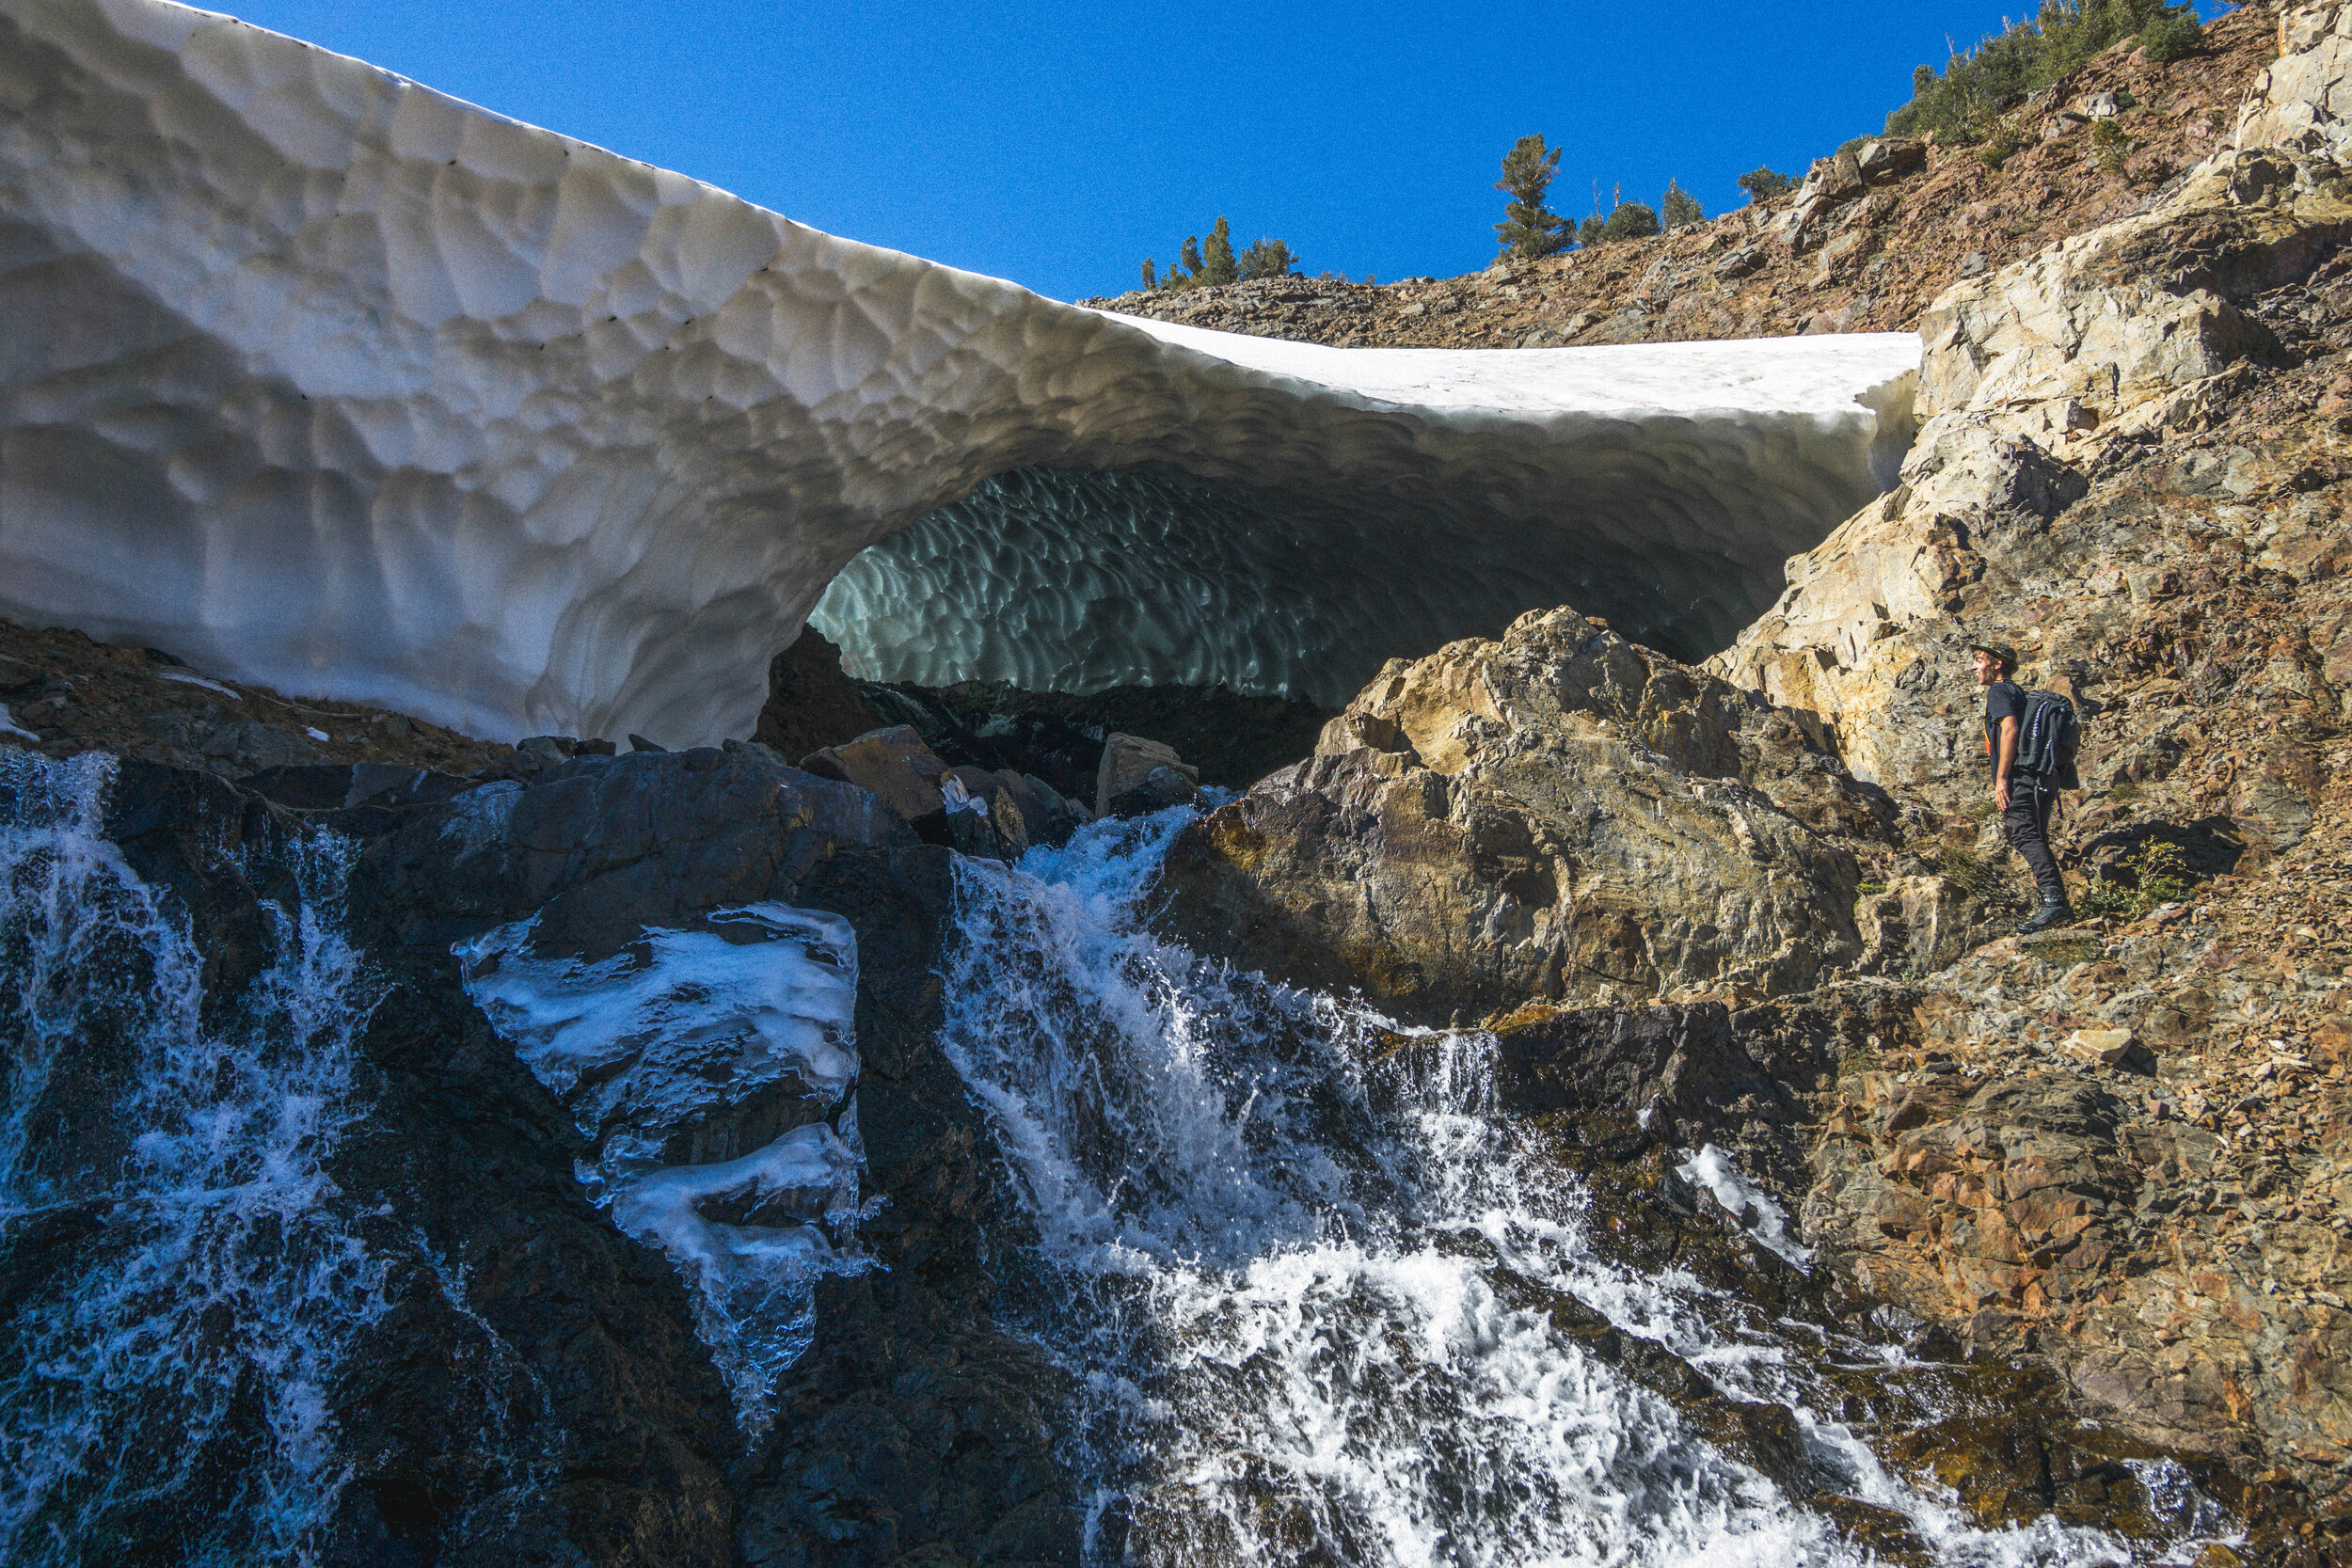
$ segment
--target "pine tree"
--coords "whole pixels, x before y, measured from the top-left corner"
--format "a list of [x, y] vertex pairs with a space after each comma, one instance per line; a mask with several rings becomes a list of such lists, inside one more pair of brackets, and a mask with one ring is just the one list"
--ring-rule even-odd
[[1145, 258], [1141, 269], [1141, 285], [1143, 290], [1147, 292], [1154, 291], [1159, 287], [1155, 273], [1155, 266], [1152, 259]]
[[1203, 284], [1211, 286], [1228, 284], [1237, 280], [1239, 274], [1231, 242], [1229, 221], [1220, 214], [1202, 250], [1202, 262], [1197, 270]]
[[1603, 238], [1612, 241], [1642, 238], [1658, 234], [1661, 230], [1658, 214], [1646, 204], [1636, 201], [1621, 201], [1611, 214], [1603, 228]]
[[1197, 280], [1202, 270], [1202, 255], [1198, 236], [1188, 236], [1182, 246], [1180, 254], [1180, 269]]
[[1519, 137], [1502, 161], [1502, 179], [1493, 187], [1509, 194], [1505, 222], [1494, 225], [1503, 255], [1527, 261], [1551, 254], [1566, 245], [1568, 223], [1544, 206], [1544, 198], [1559, 164], [1561, 149], [1547, 150], [1540, 134]]
[[1670, 178], [1669, 186], [1661, 200], [1660, 216], [1665, 228], [1671, 230], [1705, 221], [1705, 215], [1700, 203]]
[[1798, 182], [1765, 166], [1738, 178], [1737, 183], [1749, 194], [1752, 201], [1760, 203], [1773, 199], [1795, 188]]
[[1286, 276], [1298, 261], [1282, 240], [1261, 238], [1240, 254], [1237, 262], [1240, 276], [1245, 279]]

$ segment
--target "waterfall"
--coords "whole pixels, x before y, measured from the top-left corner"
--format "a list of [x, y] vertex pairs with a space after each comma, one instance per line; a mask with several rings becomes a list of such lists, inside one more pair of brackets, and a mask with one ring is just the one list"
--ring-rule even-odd
[[[1522, 1129], [1492, 1114], [1494, 1041], [1481, 1033], [1405, 1029], [1360, 1006], [1287, 990], [1209, 963], [1144, 929], [1145, 894], [1186, 810], [1133, 823], [1100, 822], [1064, 849], [1032, 851], [1016, 870], [972, 861], [959, 865], [960, 937], [949, 963], [946, 1051], [984, 1112], [1036, 1232], [1020, 1294], [1029, 1331], [1070, 1372], [1077, 1390], [1065, 1457], [1086, 1485], [1091, 1562], [1404, 1565], [1407, 1568], [1861, 1561], [1823, 1517], [1693, 1434], [1674, 1405], [1601, 1361], [1546, 1307], [1565, 1295], [1684, 1358], [1726, 1394], [1792, 1407], [1812, 1465], [1842, 1492], [1896, 1511], [1948, 1562], [2086, 1564], [2130, 1560], [2122, 1543], [2087, 1528], [1972, 1529], [1943, 1500], [1899, 1484], [1836, 1419], [1807, 1359], [1900, 1356], [1857, 1339], [1825, 1345], [1709, 1292], [1686, 1274], [1653, 1277], [1609, 1261], [1586, 1190]], [[1687, 1157], [1694, 1177], [1747, 1201], [1724, 1155], [1710, 1148]]]
[[203, 961], [186, 923], [101, 833], [114, 760], [91, 753], [62, 763], [6, 749], [0, 755], [0, 1252], [16, 1276], [0, 1304], [0, 1560], [14, 1564], [92, 1564], [133, 1541], [171, 1541], [179, 1563], [306, 1563], [345, 1482], [329, 1394], [357, 1334], [385, 1311], [385, 1268], [347, 1223], [326, 1164], [362, 1107], [353, 1086], [354, 1043], [374, 995], [341, 924], [349, 845], [327, 834], [295, 842], [264, 872], [289, 893], [262, 905], [268, 962], [240, 995], [206, 1002]]

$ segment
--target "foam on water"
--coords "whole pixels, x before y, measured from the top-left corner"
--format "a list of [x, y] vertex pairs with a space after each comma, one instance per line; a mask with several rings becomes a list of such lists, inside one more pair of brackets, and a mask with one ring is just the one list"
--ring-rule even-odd
[[1610, 1263], [1590, 1242], [1586, 1192], [1492, 1114], [1492, 1037], [1402, 1028], [1366, 1009], [1233, 974], [1145, 931], [1143, 894], [1185, 810], [1131, 823], [1096, 823], [1065, 849], [1033, 851], [1016, 870], [977, 862], [959, 865], [961, 938], [948, 969], [946, 1052], [986, 1113], [1038, 1231], [1018, 1300], [1077, 1388], [1066, 1457], [1090, 1488], [1088, 1553], [1097, 1563], [1327, 1562], [1483, 1568], [1565, 1564], [1821, 1563], [1861, 1560], [1824, 1519], [1691, 1433], [1671, 1405], [1588, 1353], [1546, 1309], [1566, 1295], [1683, 1355], [1727, 1393], [1794, 1407], [1815, 1465], [1849, 1494], [1901, 1511], [1947, 1561], [2080, 1566], [2129, 1560], [2110, 1537], [2055, 1525], [1991, 1533], [1969, 1529], [1947, 1502], [1901, 1485], [1822, 1407], [1788, 1327], [1752, 1322], [1685, 1276], [1649, 1277]]
[[[775, 1380], [810, 1344], [816, 1280], [866, 1266], [862, 1255], [838, 1246], [857, 1221], [863, 1151], [854, 1116], [856, 952], [854, 931], [838, 915], [764, 903], [713, 911], [704, 931], [648, 928], [624, 951], [596, 960], [533, 951], [537, 916], [495, 928], [455, 948], [467, 990], [537, 1078], [562, 1101], [596, 1150], [579, 1175], [623, 1231], [664, 1250], [690, 1283], [698, 1329], [733, 1390], [739, 1425], [756, 1434], [771, 1420]], [[784, 1129], [743, 1153], [747, 1128], [754, 1140]]]
[[1710, 1142], [1676, 1168], [1678, 1176], [1704, 1188], [1743, 1229], [1748, 1230], [1761, 1245], [1798, 1268], [1809, 1264], [1811, 1253], [1789, 1237], [1787, 1214], [1769, 1194], [1740, 1171], [1732, 1157]]
[[286, 851], [294, 899], [263, 905], [272, 961], [236, 1004], [205, 1015], [200, 957], [186, 927], [100, 833], [113, 759], [90, 754], [63, 763], [0, 749], [0, 1234], [10, 1250], [46, 1243], [70, 1261], [24, 1276], [32, 1282], [0, 1308], [0, 1560], [31, 1565], [95, 1563], [119, 1540], [155, 1536], [160, 1515], [184, 1563], [307, 1562], [345, 1481], [329, 1396], [358, 1333], [385, 1311], [385, 1268], [343, 1219], [326, 1163], [361, 1107], [353, 1088], [354, 1043], [375, 995], [341, 927], [349, 845], [323, 835]]

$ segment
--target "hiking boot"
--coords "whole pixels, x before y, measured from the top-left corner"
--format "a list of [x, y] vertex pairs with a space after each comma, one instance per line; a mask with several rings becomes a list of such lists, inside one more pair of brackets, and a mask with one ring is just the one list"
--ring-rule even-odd
[[2030, 935], [2071, 923], [2074, 916], [2070, 907], [2065, 902], [2044, 901], [2037, 912], [2018, 927], [2018, 935]]

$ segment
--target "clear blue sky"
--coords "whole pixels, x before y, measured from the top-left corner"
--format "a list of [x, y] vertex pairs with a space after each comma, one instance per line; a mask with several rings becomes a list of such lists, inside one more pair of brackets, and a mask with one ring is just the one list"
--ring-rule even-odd
[[1828, 0], [1809, 6], [1485, 3], [1476, 5], [1273, 0], [1086, 6], [1045, 0], [882, 4], [843, 0], [244, 0], [233, 14], [383, 66], [479, 104], [705, 180], [818, 229], [1011, 279], [1063, 300], [1132, 288], [1143, 257], [1171, 261], [1183, 238], [1229, 214], [1237, 241], [1281, 236], [1310, 270], [1361, 276], [1459, 275], [1491, 260], [1500, 157], [1518, 135], [1538, 131], [1565, 150], [1550, 204], [1573, 217], [1591, 209], [1593, 181], [1653, 203], [1674, 176], [1713, 214], [1740, 201], [1736, 177], [1762, 163], [1792, 174], [1851, 136], [1874, 131], [1907, 95], [1911, 69], [1997, 28], [2032, 0]]

